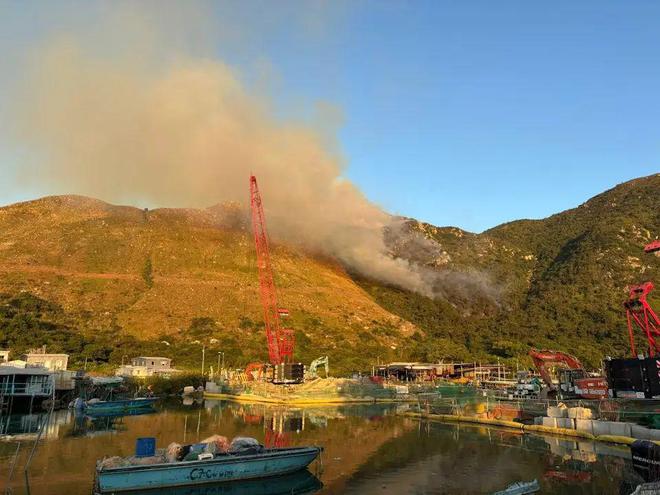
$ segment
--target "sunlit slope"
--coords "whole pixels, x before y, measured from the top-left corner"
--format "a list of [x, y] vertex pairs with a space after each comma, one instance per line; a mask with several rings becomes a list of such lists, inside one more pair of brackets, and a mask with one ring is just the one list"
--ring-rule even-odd
[[[219, 333], [230, 334], [252, 346], [261, 341], [261, 312], [254, 248], [244, 214], [237, 205], [225, 205], [202, 210], [161, 209], [150, 211], [118, 206], [79, 196], [57, 196], [0, 208], [0, 290], [7, 293], [28, 292], [60, 306], [82, 332], [92, 332], [96, 329], [115, 328], [143, 339], [151, 339], [167, 335], [184, 336], [194, 317], [215, 319]], [[301, 348], [314, 346], [313, 352], [331, 352], [339, 345], [357, 345], [362, 338], [389, 348], [415, 328], [381, 308], [334, 261], [309, 255], [299, 248], [275, 244], [272, 252], [282, 306], [291, 309], [291, 325], [298, 330]]]

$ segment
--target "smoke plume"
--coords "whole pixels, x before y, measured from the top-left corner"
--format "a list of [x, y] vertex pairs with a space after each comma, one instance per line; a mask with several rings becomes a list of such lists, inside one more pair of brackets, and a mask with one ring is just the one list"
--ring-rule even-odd
[[[204, 207], [224, 201], [248, 201], [248, 178], [251, 172], [257, 176], [265, 201], [272, 235], [304, 244], [338, 257], [349, 266], [369, 276], [428, 296], [441, 295], [444, 283], [403, 259], [391, 257], [383, 241], [383, 229], [389, 225], [392, 217], [367, 200], [357, 187], [342, 177], [342, 158], [332, 144], [336, 114], [324, 121], [321, 115], [314, 126], [277, 117], [266, 95], [247, 87], [232, 66], [189, 50], [185, 36], [170, 34], [171, 21], [165, 26], [137, 22], [133, 16], [120, 17], [98, 33], [55, 35], [39, 46], [30, 56], [29, 71], [15, 107], [16, 134], [23, 146], [40, 152], [22, 168], [22, 180], [27, 184], [48, 184], [52, 192], [76, 192], [115, 202], [157, 206]], [[119, 39], [128, 32], [128, 39]]]

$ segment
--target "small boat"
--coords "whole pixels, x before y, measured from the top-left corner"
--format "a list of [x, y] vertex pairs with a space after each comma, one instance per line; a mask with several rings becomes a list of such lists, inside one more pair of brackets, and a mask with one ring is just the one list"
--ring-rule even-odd
[[525, 495], [535, 493], [540, 490], [540, 485], [537, 479], [527, 482], [522, 481], [514, 483], [510, 485], [505, 489], [494, 493], [491, 495]]
[[651, 483], [645, 483], [637, 486], [634, 492], [629, 495], [657, 495], [660, 491], [660, 482], [653, 482]]
[[132, 411], [141, 410], [148, 408], [152, 408], [154, 404], [158, 399], [157, 397], [152, 397], [148, 398], [138, 398], [103, 401], [86, 401], [83, 408], [86, 414], [92, 416], [90, 415], [113, 413], [127, 413]]
[[255, 454], [221, 454], [209, 459], [142, 465], [134, 465], [108, 468], [99, 466], [96, 472], [96, 492], [100, 494], [142, 490], [204, 485], [228, 481], [239, 481], [278, 476], [302, 470], [318, 457], [322, 450], [320, 446], [266, 449], [262, 452]]

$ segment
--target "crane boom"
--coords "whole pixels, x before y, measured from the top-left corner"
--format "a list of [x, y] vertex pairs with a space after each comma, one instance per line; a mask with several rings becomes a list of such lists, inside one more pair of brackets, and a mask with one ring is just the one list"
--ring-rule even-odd
[[660, 320], [647, 301], [647, 296], [654, 288], [652, 282], [644, 282], [646, 283], [630, 287], [629, 298], [624, 304], [626, 309], [630, 343], [633, 357], [637, 357], [633, 327], [636, 325], [643, 331], [647, 339], [650, 358], [660, 352]]
[[270, 363], [274, 365], [292, 361], [294, 343], [292, 330], [282, 328], [280, 318], [289, 312], [278, 307], [274, 278], [270, 258], [268, 239], [262, 201], [259, 191], [256, 177], [251, 174], [250, 179], [251, 211], [253, 232], [255, 243], [260, 286], [260, 291], [268, 348]]
[[[635, 343], [634, 326], [639, 327], [644, 333], [647, 339], [650, 358], [660, 353], [660, 319], [652, 309], [647, 300], [647, 296], [654, 288], [653, 283], [649, 281], [641, 284], [629, 287], [629, 295], [628, 300], [623, 304], [626, 310], [630, 344], [633, 357], [637, 357], [637, 353]], [[645, 253], [652, 253], [660, 251], [660, 240], [655, 240], [644, 247]]]

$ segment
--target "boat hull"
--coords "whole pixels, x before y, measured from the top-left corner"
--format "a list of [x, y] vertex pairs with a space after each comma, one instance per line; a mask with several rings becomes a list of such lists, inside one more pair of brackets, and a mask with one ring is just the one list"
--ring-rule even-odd
[[98, 402], [86, 405], [85, 413], [89, 415], [99, 414], [103, 413], [106, 414], [111, 412], [116, 413], [153, 408], [154, 405], [158, 398], [142, 398], [138, 399], [120, 400]]
[[142, 466], [132, 466], [97, 470], [97, 489], [99, 493], [109, 493], [160, 488], [200, 485], [225, 481], [237, 481], [283, 475], [304, 469], [321, 453], [321, 447], [301, 447], [285, 449], [273, 449], [261, 454], [240, 456], [230, 455], [217, 457], [211, 460], [181, 462], [173, 464], [161, 464]]
[[314, 493], [324, 486], [322, 482], [307, 469], [298, 471], [280, 476], [247, 480], [223, 482], [193, 486], [186, 486], [122, 492], [122, 495], [247, 495], [305, 495]]

